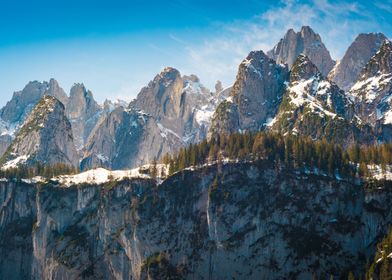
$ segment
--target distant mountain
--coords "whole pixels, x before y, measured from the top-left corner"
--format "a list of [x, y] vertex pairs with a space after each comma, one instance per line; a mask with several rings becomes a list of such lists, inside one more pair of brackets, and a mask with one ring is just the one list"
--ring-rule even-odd
[[58, 84], [56, 80], [52, 79], [48, 82], [40, 82], [36, 81], [30, 82], [26, 85], [22, 91], [15, 92], [12, 98], [0, 111], [0, 116], [3, 121], [9, 124], [19, 124], [25, 120], [32, 110], [37, 102], [45, 95], [50, 95], [55, 97], [62, 102], [67, 102], [67, 96], [62, 88]]
[[329, 52], [323, 43], [319, 34], [315, 33], [309, 26], [303, 26], [299, 32], [295, 32], [293, 29], [289, 29], [285, 35], [272, 50], [267, 53], [268, 56], [273, 59], [279, 64], [288, 64], [290, 69], [292, 67], [299, 54], [304, 54], [315, 64], [322, 74], [324, 76], [328, 76], [327, 75], [333, 67], [335, 63], [332, 59]]
[[211, 117], [217, 105], [217, 96], [222, 94], [222, 92], [216, 94], [211, 92], [201, 84], [198, 77], [194, 75], [188, 76], [181, 76], [180, 72], [173, 68], [167, 67], [151, 81], [148, 85], [141, 90], [136, 99], [129, 104], [128, 108], [119, 108], [109, 113], [106, 118], [102, 119], [92, 133], [86, 144], [82, 165], [83, 169], [100, 166], [112, 168], [131, 168], [160, 158], [166, 153], [173, 153], [188, 144], [198, 142], [205, 138], [209, 127]]
[[384, 34], [380, 33], [370, 33], [366, 34], [359, 34], [354, 41], [347, 50], [345, 54], [341, 60], [336, 63], [335, 67], [331, 71], [328, 76], [331, 80], [335, 82], [340, 88], [346, 91], [350, 89], [351, 87], [359, 77], [358, 77], [361, 71], [366, 65], [370, 59], [380, 48], [385, 39], [387, 39]]
[[0, 111], [0, 157], [5, 152], [21, 125], [23, 123], [39, 100], [45, 95], [50, 95], [55, 97], [63, 102], [67, 102], [68, 98], [63, 89], [59, 86], [57, 80], [52, 79], [48, 82], [42, 82], [34, 81], [27, 84], [22, 91], [15, 92], [12, 98]]
[[235, 83], [230, 92], [229, 98], [221, 103], [214, 114], [209, 134], [209, 136], [220, 133], [229, 133], [246, 130], [260, 130], [268, 120], [274, 116], [281, 101], [285, 86], [284, 84], [288, 76], [288, 71], [286, 67], [278, 65], [261, 51], [253, 51], [240, 64]]
[[103, 110], [103, 109], [94, 99], [92, 92], [86, 89], [84, 85], [78, 83], [74, 84], [70, 91], [70, 95], [67, 103], [66, 104], [66, 114], [72, 125], [72, 128], [75, 139], [75, 144], [78, 150], [82, 149], [85, 143], [91, 132], [97, 123]]
[[21, 164], [29, 166], [36, 164], [38, 162], [47, 165], [52, 165], [60, 163], [78, 167], [79, 163], [79, 159], [74, 145], [71, 125], [65, 115], [65, 110], [64, 106], [59, 100], [52, 96], [44, 95], [34, 108], [17, 133], [15, 138], [3, 156], [0, 161], [2, 167], [5, 168], [15, 167]]

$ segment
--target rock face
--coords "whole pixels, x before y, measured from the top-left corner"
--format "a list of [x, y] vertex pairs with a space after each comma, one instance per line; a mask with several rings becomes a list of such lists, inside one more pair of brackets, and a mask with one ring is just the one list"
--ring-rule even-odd
[[86, 144], [82, 165], [83, 169], [100, 166], [111, 168], [132, 168], [159, 158], [166, 153], [172, 153], [189, 144], [205, 139], [212, 115], [217, 105], [213, 94], [202, 85], [197, 76], [182, 76], [175, 68], [166, 68], [152, 80], [148, 86], [142, 89], [135, 100], [131, 102], [128, 108], [118, 108], [102, 119], [92, 133]]
[[358, 115], [364, 123], [371, 125], [379, 136], [380, 140], [390, 142], [392, 139], [391, 133], [392, 121], [392, 69], [392, 43], [386, 39], [379, 50], [370, 60], [362, 71], [358, 81], [354, 84], [349, 93], [356, 106], [356, 111]]
[[86, 90], [85, 86], [82, 84], [74, 84], [70, 92], [70, 96], [68, 102], [66, 106], [66, 114], [72, 125], [73, 134], [75, 135], [75, 144], [78, 150], [81, 150], [91, 132], [97, 123], [99, 119], [102, 112], [102, 107], [97, 104], [92, 95], [91, 91]]
[[[364, 187], [322, 176], [301, 174], [288, 170], [275, 168], [270, 162], [244, 163], [205, 167], [199, 170], [180, 172], [167, 179], [157, 187], [152, 180], [136, 179], [96, 186], [84, 186], [64, 188], [52, 185], [38, 186], [12, 182], [0, 182], [0, 204], [2, 209], [0, 223], [0, 276], [6, 280], [7, 276], [31, 279], [207, 279], [305, 279], [333, 276], [336, 280], [346, 278], [349, 270], [359, 274], [373, 253], [379, 237], [384, 235], [388, 226], [392, 221], [391, 203], [392, 193], [386, 189], [367, 192]], [[220, 182], [214, 185], [215, 178]]]
[[300, 31], [296, 33], [293, 29], [289, 29], [286, 34], [273, 49], [268, 52], [267, 55], [279, 64], [287, 64], [291, 68], [297, 58], [301, 53], [306, 55], [315, 64], [322, 74], [324, 76], [328, 76], [327, 75], [333, 67], [335, 63], [332, 59], [329, 52], [323, 43], [319, 34], [317, 34], [308, 26], [303, 26]]
[[15, 167], [21, 164], [29, 165], [33, 165], [38, 162], [47, 165], [54, 165], [60, 163], [78, 167], [79, 163], [79, 159], [73, 142], [73, 138], [71, 126], [65, 115], [65, 109], [63, 104], [54, 97], [48, 95], [44, 95], [37, 104], [18, 132], [15, 138], [1, 159], [1, 163], [3, 168]]
[[67, 98], [66, 94], [63, 90], [58, 84], [56, 80], [52, 79], [48, 82], [41, 82], [43, 83], [37, 81], [29, 82], [22, 91], [15, 92], [12, 98], [0, 111], [0, 116], [2, 120], [10, 124], [19, 124], [23, 122], [27, 117], [34, 107], [37, 102], [45, 95], [50, 95], [55, 97], [62, 102], [66, 102]]
[[42, 82], [35, 81], [28, 83], [22, 91], [15, 92], [12, 98], [0, 111], [0, 158], [8, 147], [22, 123], [23, 123], [39, 100], [45, 95], [50, 95], [55, 97], [65, 104], [66, 104], [68, 98], [63, 89], [58, 84], [56, 80], [52, 79], [48, 82]]
[[380, 48], [384, 41], [387, 39], [384, 34], [380, 33], [369, 33], [367, 34], [359, 34], [354, 41], [347, 50], [345, 54], [341, 60], [336, 64], [333, 70], [329, 73], [328, 77], [338, 85], [342, 90], [348, 91], [358, 79], [362, 69], [376, 53]]
[[143, 112], [132, 109], [117, 108], [113, 111], [97, 126], [88, 142], [86, 149], [85, 157], [80, 165], [83, 170], [93, 167], [98, 166], [115, 169], [133, 168], [152, 161], [161, 155], [172, 151], [177, 148], [182, 147], [184, 143], [177, 134], [170, 130], [165, 128], [150, 115]]
[[240, 65], [235, 83], [231, 90], [229, 99], [221, 103], [214, 114], [209, 136], [219, 133], [226, 133], [237, 132], [240, 130], [259, 130], [267, 121], [275, 115], [284, 91], [284, 83], [287, 78], [288, 74], [287, 68], [278, 65], [261, 51], [255, 51], [250, 53], [244, 61]]
[[356, 142], [371, 141], [371, 137], [367, 135], [363, 137], [356, 125], [354, 114], [354, 105], [337, 85], [324, 78], [317, 68], [306, 55], [300, 55], [292, 67], [290, 75], [290, 80], [278, 112], [275, 118], [270, 122], [269, 127], [274, 130], [284, 133], [292, 133], [310, 136], [314, 139], [325, 139], [347, 146]]

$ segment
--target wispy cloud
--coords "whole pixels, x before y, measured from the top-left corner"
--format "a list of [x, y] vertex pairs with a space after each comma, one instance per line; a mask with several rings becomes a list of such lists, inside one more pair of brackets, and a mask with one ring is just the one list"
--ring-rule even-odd
[[[377, 32], [381, 30], [380, 26], [386, 27], [373, 9], [369, 10], [363, 3], [355, 2], [324, 0], [299, 1], [291, 0], [285, 0], [248, 20], [238, 21], [222, 24], [216, 24], [215, 37], [211, 37], [197, 44], [187, 44], [186, 39], [171, 35], [172, 39], [183, 44], [188, 54], [188, 60], [184, 65], [185, 71], [199, 73], [202, 79], [210, 86], [217, 78], [229, 84], [234, 80], [237, 67], [240, 61], [246, 56], [249, 51], [259, 49], [266, 51], [273, 47], [289, 28], [299, 29], [304, 25], [309, 25], [320, 34], [325, 44], [335, 59], [339, 59], [358, 33], [365, 32]], [[391, 8], [384, 2], [379, 2], [380, 9], [386, 9]]]

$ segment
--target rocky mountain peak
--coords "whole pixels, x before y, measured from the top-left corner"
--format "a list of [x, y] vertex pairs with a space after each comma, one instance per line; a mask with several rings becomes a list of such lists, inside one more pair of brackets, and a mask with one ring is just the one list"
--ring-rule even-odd
[[392, 126], [392, 104], [391, 100], [392, 94], [392, 43], [385, 39], [381, 47], [362, 70], [361, 74], [357, 82], [353, 85], [348, 94], [355, 101], [357, 114], [363, 122], [369, 124], [374, 127], [382, 127], [376, 131], [379, 131], [383, 130], [381, 138], [389, 142], [392, 140], [392, 137], [390, 133]]
[[221, 81], [219, 80], [218, 80], [215, 85], [215, 93], [219, 93], [224, 89]]
[[375, 55], [371, 58], [369, 62], [363, 70], [362, 72], [361, 79], [368, 77], [370, 77], [382, 74], [392, 74], [392, 43], [388, 40], [384, 40], [384, 41], [380, 48]]
[[307, 80], [311, 78], [316, 76], [320, 76], [321, 74], [317, 67], [316, 66], [305, 54], [300, 54], [294, 63], [292, 68], [291, 69], [290, 78], [290, 82], [302, 80]]
[[264, 125], [267, 120], [275, 115], [281, 100], [284, 90], [284, 83], [287, 79], [288, 71], [286, 67], [277, 64], [262, 51], [252, 51], [240, 64], [235, 82], [231, 90], [229, 99], [221, 103], [214, 114], [209, 134], [209, 138], [220, 133], [228, 133], [235, 132], [239, 130], [258, 130]]
[[156, 75], [154, 79], [147, 86], [142, 89], [135, 100], [130, 104], [130, 108], [137, 108], [144, 111], [149, 114], [156, 117], [169, 116], [180, 116], [181, 98], [184, 86], [184, 81], [180, 73], [177, 69], [170, 67], [166, 67], [160, 74]]
[[65, 106], [56, 98], [45, 94], [39, 101], [23, 124], [20, 130], [0, 161], [4, 168], [15, 167], [20, 164], [32, 165], [38, 162], [49, 165], [53, 165], [58, 163], [62, 163], [78, 167], [79, 159], [73, 141], [71, 125], [65, 115]]
[[18, 91], [14, 93], [12, 98], [0, 111], [0, 116], [2, 120], [8, 123], [17, 125], [22, 123], [26, 118], [33, 108], [43, 95], [50, 95], [55, 97], [65, 104], [68, 98], [64, 91], [59, 85], [56, 80], [52, 79], [48, 82], [31, 81], [24, 87], [22, 91]]
[[268, 52], [268, 56], [275, 60], [279, 64], [287, 64], [291, 68], [299, 54], [303, 53], [309, 57], [309, 58], [317, 67], [325, 77], [333, 67], [335, 63], [332, 59], [329, 52], [323, 43], [319, 34], [315, 33], [309, 26], [303, 26], [300, 31], [296, 33], [293, 29], [289, 29], [284, 36], [273, 49]]
[[50, 95], [55, 97], [66, 106], [68, 102], [68, 97], [64, 90], [60, 87], [59, 83], [54, 79], [52, 77], [49, 81], [47, 90], [45, 93], [45, 95]]
[[85, 88], [84, 84], [77, 83], [72, 86], [70, 93], [70, 96], [66, 108], [66, 114], [72, 124], [72, 129], [75, 136], [75, 143], [78, 149], [81, 150], [84, 144], [100, 117], [100, 115], [103, 110], [101, 107], [94, 99], [92, 92]]
[[[320, 41], [321, 41], [319, 34], [315, 33], [311, 27], [309, 26], [302, 26], [300, 32], [302, 37], [305, 38], [311, 38], [313, 37]], [[293, 32], [295, 33], [294, 30]]]
[[361, 72], [361, 71], [380, 48], [386, 38], [385, 34], [379, 33], [363, 33], [358, 35], [354, 41], [349, 47], [345, 53], [343, 57], [335, 66], [333, 70], [329, 73], [328, 77], [333, 81], [341, 88], [346, 91], [350, 89], [358, 78]]
[[158, 75], [156, 77], [154, 80], [154, 81], [166, 84], [169, 83], [170, 83], [181, 77], [181, 76], [180, 72], [176, 69], [172, 67], [165, 67], [163, 71]]
[[185, 75], [184, 74], [183, 79], [194, 83], [199, 83], [200, 81], [199, 77], [196, 75], [192, 74], [190, 75]]

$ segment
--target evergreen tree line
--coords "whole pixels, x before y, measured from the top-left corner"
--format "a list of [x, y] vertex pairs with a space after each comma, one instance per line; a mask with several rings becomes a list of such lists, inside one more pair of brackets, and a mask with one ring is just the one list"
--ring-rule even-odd
[[345, 150], [339, 145], [322, 140], [313, 140], [308, 137], [290, 135], [284, 136], [280, 134], [267, 132], [247, 132], [242, 134], [238, 133], [227, 135], [219, 135], [209, 141], [205, 140], [198, 144], [192, 144], [186, 148], [182, 148], [177, 155], [171, 156], [167, 154], [163, 157], [162, 162], [169, 165], [169, 175], [188, 167], [200, 165], [215, 161], [220, 161], [224, 159], [254, 160], [263, 159], [272, 161], [278, 164], [283, 164], [288, 167], [297, 168], [307, 168], [311, 170], [317, 169], [320, 171], [330, 175], [339, 175], [343, 177], [353, 177], [357, 176], [362, 177], [369, 175], [368, 165], [374, 164], [381, 165], [382, 169], [385, 171], [387, 165], [392, 164], [392, 144], [384, 144], [369, 146], [365, 146], [355, 145]]
[[59, 175], [66, 175], [75, 174], [79, 173], [80, 169], [64, 164], [56, 164], [52, 166], [47, 166], [40, 163], [36, 163], [35, 165], [30, 167], [23, 165], [13, 168], [5, 169], [7, 170], [0, 169], [0, 178], [14, 179], [18, 180], [36, 177], [36, 176], [40, 176], [49, 179], [55, 177]]

